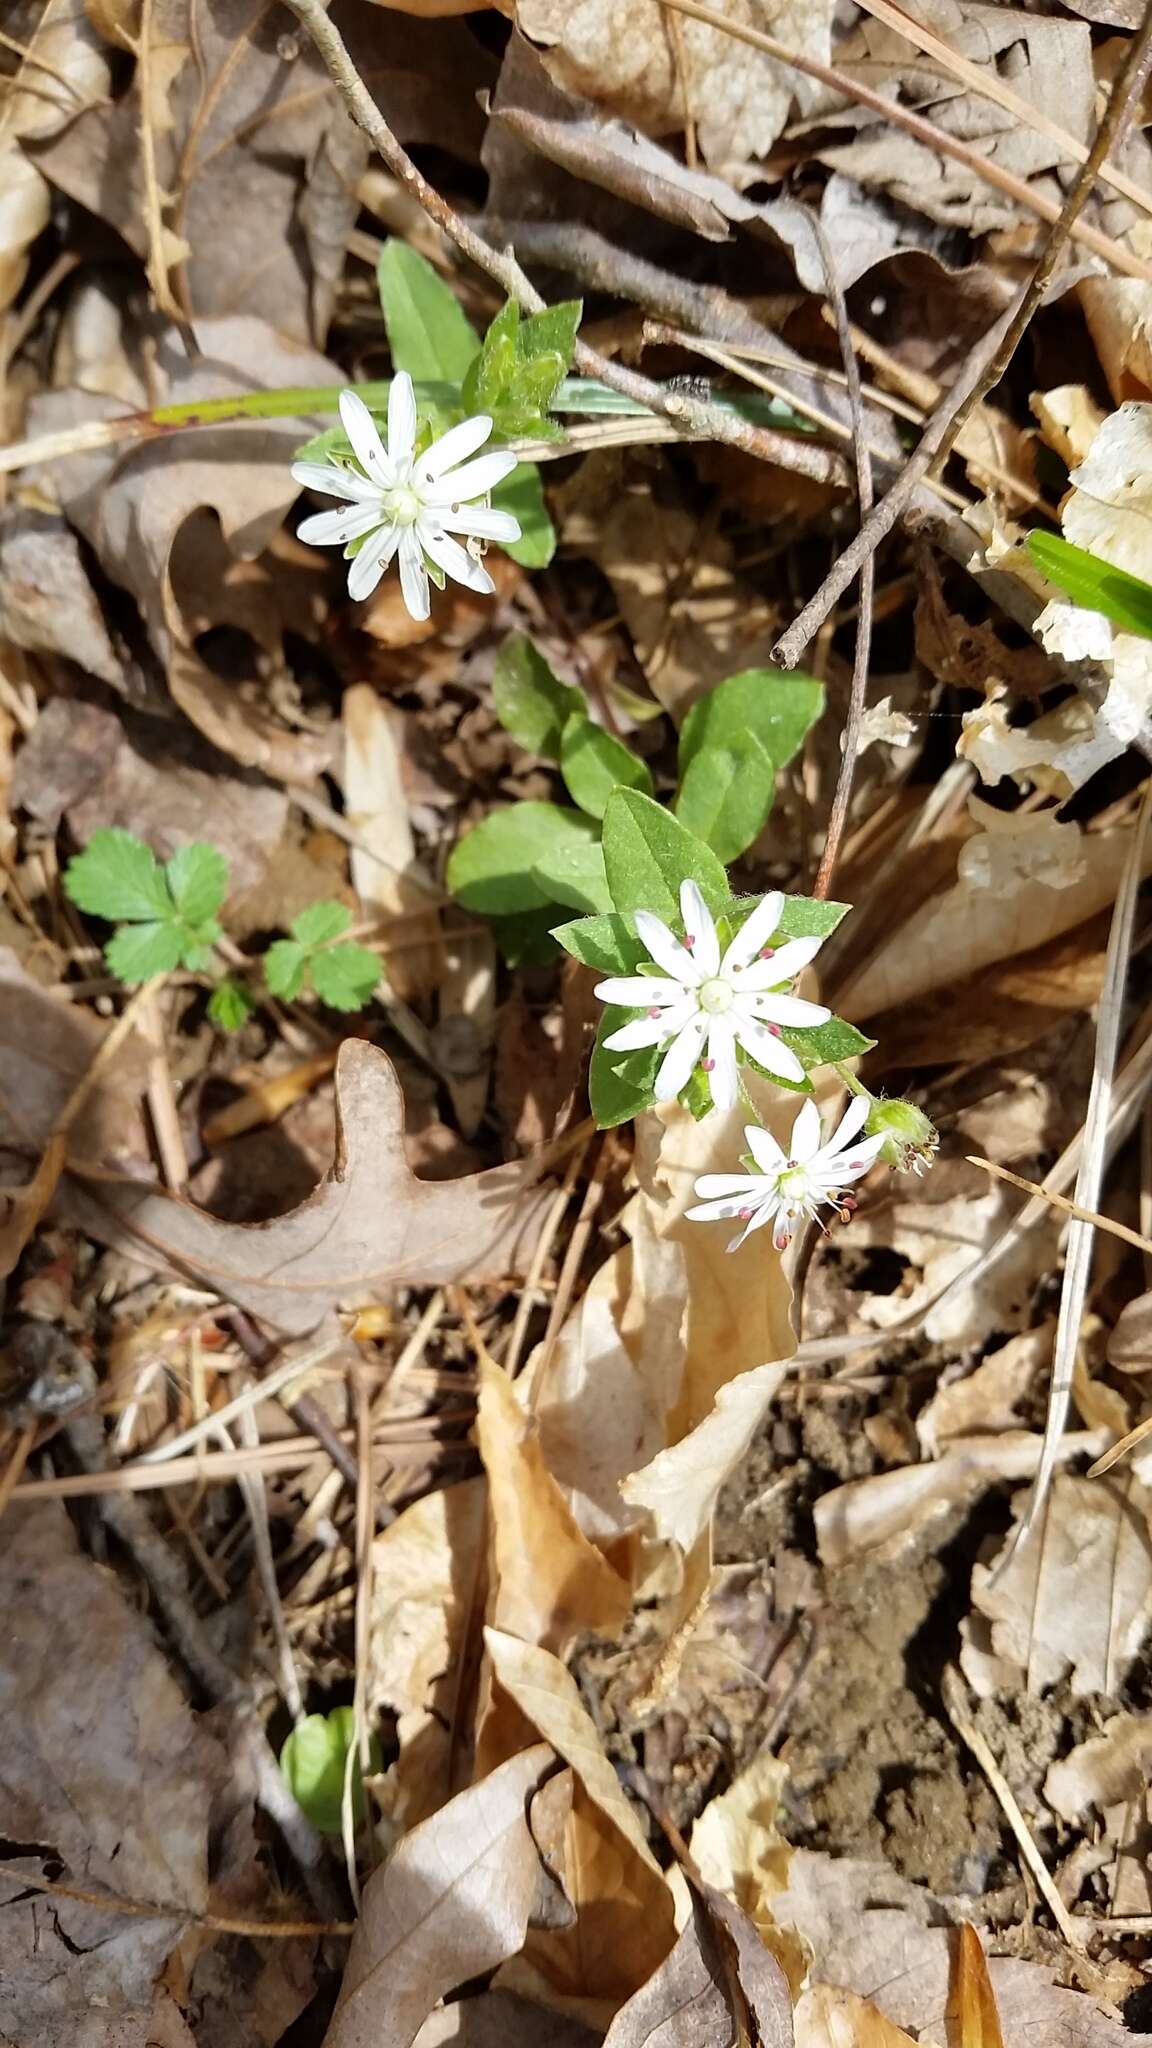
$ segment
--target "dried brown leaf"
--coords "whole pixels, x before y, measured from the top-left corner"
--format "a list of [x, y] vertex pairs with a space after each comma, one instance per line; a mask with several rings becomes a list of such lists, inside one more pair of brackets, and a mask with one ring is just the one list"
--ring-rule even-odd
[[1044, 1783], [1044, 1795], [1050, 1806], [1070, 1824], [1080, 1820], [1090, 1806], [1102, 1810], [1141, 1798], [1147, 1789], [1152, 1758], [1152, 1714], [1123, 1713], [1107, 1719], [1100, 1734], [1083, 1741], [1049, 1768]]
[[[0, 103], [0, 185], [4, 194], [3, 216], [0, 222], [0, 311], [6, 309], [19, 293], [28, 269], [29, 250], [51, 216], [51, 190], [24, 146], [58, 135], [89, 106], [106, 98], [110, 75], [107, 52], [86, 14], [83, 0], [49, 0], [28, 18], [29, 33], [15, 77], [6, 79]], [[24, 23], [17, 21], [11, 25], [18, 36]]]
[[[983, 1696], [1006, 1687], [1042, 1690], [1067, 1680], [1074, 1695], [1115, 1692], [1141, 1649], [1152, 1614], [1152, 1550], [1148, 1521], [1152, 1497], [1135, 1479], [1086, 1479], [1062, 1473], [1053, 1484], [1049, 1509], [1040, 1528], [1001, 1560], [974, 1566], [972, 1582], [973, 1613], [965, 1624], [961, 1666], [973, 1689]], [[1026, 1510], [1026, 1495], [1014, 1502], [1018, 1516]]]
[[[884, 1863], [799, 1851], [794, 1857], [788, 1893], [778, 1902], [778, 1915], [810, 1944], [813, 1984], [854, 1992], [860, 1998], [873, 2000], [883, 2017], [921, 2041], [944, 2042], [955, 1933], [952, 1906], [898, 1876]], [[1147, 2048], [1152, 2036], [1129, 2032], [1117, 2014], [1107, 2012], [1094, 1996], [1055, 1985], [1047, 1966], [994, 1956], [987, 1966], [1006, 2048]], [[901, 2048], [888, 2030], [863, 2032], [858, 2048]], [[856, 2036], [837, 2027], [834, 2048], [857, 2048]], [[819, 2047], [833, 2048], [825, 2034]], [[800, 2031], [801, 2048], [810, 2048]]]
[[912, 2037], [886, 2019], [875, 2005], [855, 1993], [819, 1983], [803, 1993], [794, 2014], [796, 2048], [913, 2048]]
[[0, 511], [0, 637], [17, 647], [34, 652], [63, 655], [114, 688], [124, 688], [123, 669], [82, 561], [76, 537], [59, 515], [11, 504]]
[[538, 1743], [497, 1768], [403, 1838], [386, 1866], [376, 1872], [366, 1887], [336, 2011], [325, 2038], [326, 2048], [407, 2048], [438, 2001], [456, 1986], [494, 1968], [522, 1948], [536, 1897], [542, 1864], [527, 1823], [527, 1803], [554, 1762], [547, 1743]]
[[[784, 126], [795, 93], [795, 80], [772, 59], [712, 27], [685, 18], [675, 42], [655, 0], [641, 0], [623, 18], [612, 0], [588, 0], [575, 10], [563, 0], [516, 0], [516, 21], [526, 36], [543, 48], [545, 64], [559, 84], [656, 135], [681, 129], [686, 105], [693, 111], [704, 156], [712, 166], [766, 154]], [[805, 6], [799, 0], [729, 0], [725, 10], [733, 19], [770, 32], [793, 50], [828, 61], [832, 11], [826, 0]]]
[[493, 1627], [565, 1657], [576, 1637], [587, 1631], [610, 1637], [622, 1628], [631, 1608], [631, 1587], [581, 1531], [545, 1459], [536, 1423], [517, 1397], [517, 1391], [502, 1369], [485, 1354], [479, 1359], [479, 1396], [476, 1437], [489, 1482], [492, 1551], [489, 1614]]
[[[77, 1902], [47, 1898], [5, 1878], [0, 1926], [0, 2032], [20, 2048], [76, 2041], [93, 2048], [121, 2039], [145, 2041], [155, 1978], [180, 1937], [182, 1920], [208, 1911], [209, 1841], [213, 1802], [229, 1780], [227, 1753], [196, 1724], [147, 1622], [123, 1596], [114, 1575], [82, 1555], [63, 1506], [48, 1502], [8, 1507], [0, 1569], [0, 1696], [6, 1733], [0, 1772], [0, 1828], [8, 1842], [39, 1844], [64, 1866], [64, 1881], [85, 1890], [156, 1903], [161, 1916], [126, 1919]], [[28, 1858], [29, 1873], [42, 1875], [45, 1857]]]
[[692, 1918], [682, 1930], [670, 1954], [651, 1977], [618, 2011], [604, 2039], [604, 2048], [703, 2048], [734, 2048], [739, 2036], [731, 2001], [729, 1977], [720, 1945], [701, 1902], [694, 1901]]
[[477, 1997], [458, 2000], [431, 2013], [414, 2040], [413, 2048], [597, 2048], [603, 2037], [574, 2018], [505, 1991], [487, 1991]]
[[[534, 1934], [527, 1955], [532, 1968], [565, 1997], [622, 2000], [639, 1988], [664, 1960], [674, 1940], [672, 1895], [566, 1667], [548, 1651], [488, 1628], [484, 1637], [499, 1692], [480, 1736], [480, 1755], [514, 1736], [507, 1709], [512, 1704], [525, 1726], [536, 1729], [573, 1769], [577, 1780], [564, 1848], [565, 1888], [578, 1916], [571, 1931]], [[515, 1972], [505, 1979], [510, 1989], [519, 1988]]]
[[777, 1823], [781, 1794], [788, 1778], [788, 1766], [765, 1751], [722, 1792], [710, 1801], [693, 1825], [690, 1846], [694, 1864], [708, 1884], [734, 1899], [783, 1968], [797, 1993], [806, 1975], [806, 1960], [793, 1939], [777, 1927], [772, 1910], [772, 1899], [787, 1887], [791, 1848], [780, 1833]]

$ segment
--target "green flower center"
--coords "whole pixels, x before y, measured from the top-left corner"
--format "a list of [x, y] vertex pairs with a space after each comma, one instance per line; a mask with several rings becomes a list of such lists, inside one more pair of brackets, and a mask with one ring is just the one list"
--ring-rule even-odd
[[709, 1015], [721, 1015], [730, 1008], [734, 999], [734, 991], [729, 983], [721, 977], [715, 977], [703, 983], [698, 992], [699, 1006]]
[[791, 1166], [779, 1174], [778, 1183], [779, 1192], [787, 1198], [801, 1197], [807, 1192], [807, 1176], [803, 1167]]
[[417, 493], [411, 486], [401, 485], [393, 489], [384, 499], [384, 508], [390, 521], [401, 527], [407, 527], [415, 524], [421, 513], [421, 503]]

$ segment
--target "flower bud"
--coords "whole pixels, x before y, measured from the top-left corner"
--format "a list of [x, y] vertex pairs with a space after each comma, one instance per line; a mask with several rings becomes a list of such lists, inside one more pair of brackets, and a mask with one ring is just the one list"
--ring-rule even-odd
[[901, 1171], [923, 1174], [932, 1163], [938, 1146], [938, 1134], [927, 1116], [914, 1104], [908, 1100], [875, 1098], [864, 1129], [868, 1136], [883, 1136], [885, 1141], [878, 1156], [881, 1161]]

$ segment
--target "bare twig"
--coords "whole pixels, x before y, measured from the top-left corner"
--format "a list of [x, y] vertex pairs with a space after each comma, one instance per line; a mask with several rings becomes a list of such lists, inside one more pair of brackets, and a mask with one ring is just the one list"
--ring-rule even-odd
[[996, 1178], [1057, 1208], [1075, 1219], [1098, 1228], [1147, 1253], [1152, 1253], [1152, 1239], [1133, 1230], [1096, 1210], [1090, 1210], [981, 1156], [967, 1154], [967, 1163], [974, 1165]]
[[[861, 564], [856, 630], [848, 712], [842, 736], [842, 755], [828, 823], [826, 841], [812, 892], [818, 900], [828, 894], [847, 818], [864, 714], [871, 645], [876, 556], [869, 552]], [[817, 220], [812, 221], [823, 264], [828, 297], [833, 309], [850, 401], [858, 499], [863, 524], [873, 505], [873, 484], [870, 449], [866, 430], [859, 367], [851, 336], [849, 316], [826, 235]]]

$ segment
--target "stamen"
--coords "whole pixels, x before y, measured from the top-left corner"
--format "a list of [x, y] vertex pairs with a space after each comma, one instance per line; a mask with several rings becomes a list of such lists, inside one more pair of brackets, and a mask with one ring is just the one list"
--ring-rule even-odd
[[774, 957], [777, 950], [774, 946], [765, 946], [760, 952], [759, 957], [766, 960]]
[[661, 1013], [659, 1006], [652, 1006], [647, 1013], [649, 1018], [653, 1020], [658, 1019]]
[[787, 1250], [790, 1240], [790, 1233], [786, 1230], [778, 1230], [774, 1235], [773, 1240], [774, 1248], [781, 1252]]
[[746, 1221], [752, 1216], [754, 1212], [752, 1207], [748, 1206], [740, 1209], [736, 1212], [739, 1220]]
[[706, 1058], [700, 1062], [702, 1072], [711, 1073], [715, 1068], [716, 1064], [715, 1060]]
[[778, 1038], [781, 1034], [781, 1026], [771, 1022], [767, 1024], [766, 1028], [770, 1035]]
[[686, 932], [684, 942], [685, 947], [690, 951], [693, 949], [696, 943], [696, 936]]

